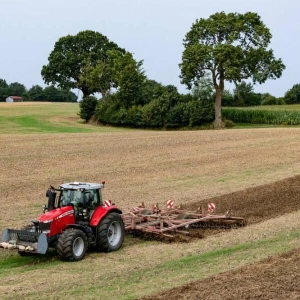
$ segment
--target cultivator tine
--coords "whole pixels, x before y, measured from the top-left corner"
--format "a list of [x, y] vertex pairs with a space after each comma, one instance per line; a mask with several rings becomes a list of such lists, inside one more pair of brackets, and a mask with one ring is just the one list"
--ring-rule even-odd
[[151, 234], [158, 236], [169, 237], [173, 236], [172, 233], [187, 234], [186, 229], [203, 228], [210, 228], [214, 229], [218, 228], [223, 229], [228, 229], [246, 225], [246, 219], [238, 217], [233, 217], [228, 213], [224, 215], [217, 215], [214, 213], [215, 205], [211, 202], [212, 211], [205, 213], [203, 205], [199, 207], [196, 211], [191, 211], [183, 210], [181, 204], [178, 208], [174, 208], [174, 204], [173, 200], [168, 200], [166, 209], [160, 209], [158, 202], [149, 209], [145, 208], [145, 205], [138, 209], [133, 209], [129, 212], [122, 215], [126, 230], [133, 232], [137, 235], [140, 235], [144, 233]]

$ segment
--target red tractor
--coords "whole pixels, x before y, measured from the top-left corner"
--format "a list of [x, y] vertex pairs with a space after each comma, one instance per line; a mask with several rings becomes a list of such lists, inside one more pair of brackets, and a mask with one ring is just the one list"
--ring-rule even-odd
[[1, 247], [9, 249], [17, 249], [21, 256], [31, 253], [45, 254], [49, 247], [55, 247], [62, 260], [69, 261], [77, 261], [83, 258], [88, 248], [93, 247], [98, 251], [107, 252], [118, 250], [122, 246], [125, 234], [124, 225], [121, 215], [122, 211], [117, 208], [114, 204], [106, 207], [102, 201], [101, 190], [104, 186], [105, 181], [101, 184], [95, 183], [84, 183], [74, 182], [60, 185], [58, 189], [51, 186], [47, 191], [46, 195], [48, 198], [48, 207], [44, 206], [44, 213], [36, 220], [32, 221], [32, 225], [21, 230], [7, 229], [3, 229]]

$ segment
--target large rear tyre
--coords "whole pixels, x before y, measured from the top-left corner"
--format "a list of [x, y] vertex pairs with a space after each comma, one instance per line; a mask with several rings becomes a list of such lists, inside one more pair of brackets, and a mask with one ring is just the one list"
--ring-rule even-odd
[[124, 223], [122, 217], [117, 213], [113, 212], [108, 214], [99, 224], [97, 230], [97, 236], [96, 249], [101, 252], [108, 252], [115, 251], [121, 248], [124, 240], [125, 232]]
[[80, 230], [72, 228], [69, 228], [64, 231], [59, 237], [56, 249], [61, 259], [65, 261], [78, 261], [82, 259], [85, 255], [87, 248], [87, 238], [84, 232]]

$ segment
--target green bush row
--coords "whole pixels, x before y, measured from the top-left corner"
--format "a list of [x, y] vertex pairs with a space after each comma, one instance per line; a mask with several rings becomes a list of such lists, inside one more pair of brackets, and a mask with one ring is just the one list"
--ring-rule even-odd
[[222, 113], [223, 117], [236, 123], [240, 123], [263, 124], [286, 125], [300, 125], [300, 112], [294, 111], [286, 111], [282, 110], [275, 111], [248, 109], [223, 108]]
[[144, 106], [138, 105], [131, 106], [129, 109], [124, 108], [113, 96], [104, 100], [100, 100], [97, 106], [95, 116], [98, 121], [105, 124], [109, 124], [145, 128], [175, 128], [200, 126], [204, 124], [212, 122], [214, 117], [214, 110], [212, 102], [204, 103], [190, 96], [182, 96], [180, 101], [173, 101], [166, 95], [162, 95], [162, 96], [153, 100]]

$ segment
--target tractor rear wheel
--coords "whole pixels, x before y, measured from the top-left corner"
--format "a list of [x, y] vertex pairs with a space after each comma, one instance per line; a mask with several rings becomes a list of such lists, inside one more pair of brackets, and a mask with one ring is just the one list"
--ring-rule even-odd
[[68, 228], [70, 229], [67, 229], [59, 236], [57, 245], [56, 249], [61, 259], [65, 261], [77, 261], [82, 259], [85, 255], [87, 248], [87, 238], [84, 232], [80, 230], [72, 228]]
[[112, 212], [107, 215], [99, 224], [97, 230], [97, 238], [96, 247], [98, 251], [103, 252], [109, 252], [118, 250], [122, 246], [124, 239], [125, 234], [124, 223], [122, 218], [119, 213]]

